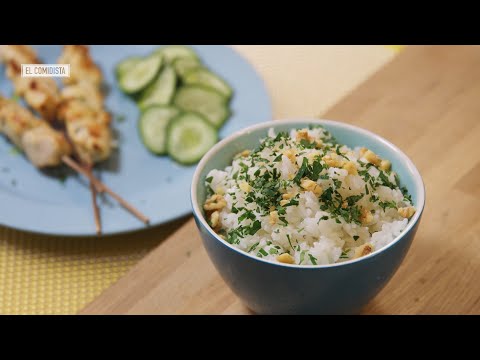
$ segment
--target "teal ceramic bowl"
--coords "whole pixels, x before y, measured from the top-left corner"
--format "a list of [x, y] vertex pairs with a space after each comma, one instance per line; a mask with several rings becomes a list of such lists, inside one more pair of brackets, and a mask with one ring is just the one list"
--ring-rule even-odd
[[[425, 190], [421, 176], [411, 160], [399, 149], [390, 142], [371, 132], [357, 127], [334, 121], [305, 119], [301, 120], [283, 120], [263, 123], [247, 128], [228, 137], [216, 144], [201, 160], [194, 175], [191, 188], [191, 199], [195, 220], [209, 257], [226, 283], [248, 308], [259, 314], [354, 314], [359, 312], [386, 284], [394, 274], [406, 255], [418, 228], [425, 204]], [[398, 173], [401, 185], [407, 187], [417, 210], [404, 231], [388, 245], [364, 257], [337, 264], [318, 266], [304, 266], [273, 263], [239, 250], [219, 237], [208, 225], [202, 209], [206, 194], [204, 183], [207, 173], [213, 169], [222, 169], [230, 164], [235, 154], [243, 150], [256, 147], [260, 139], [266, 136], [269, 128], [274, 128], [277, 132], [310, 125], [321, 124], [336, 137], [338, 141], [351, 147], [366, 146], [382, 157], [391, 160], [393, 169]]]

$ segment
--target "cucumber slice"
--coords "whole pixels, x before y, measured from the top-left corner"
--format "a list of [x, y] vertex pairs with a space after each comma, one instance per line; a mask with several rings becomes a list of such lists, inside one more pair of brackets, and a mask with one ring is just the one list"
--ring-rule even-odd
[[199, 113], [215, 127], [218, 129], [231, 114], [224, 96], [209, 88], [195, 85], [194, 85], [180, 87], [177, 91], [174, 98], [173, 103], [182, 110]]
[[155, 78], [162, 64], [162, 58], [158, 56], [150, 56], [143, 59], [129, 69], [120, 76], [119, 80], [119, 84], [122, 90], [128, 94], [132, 94], [137, 92], [143, 89], [151, 83]]
[[123, 60], [117, 64], [115, 69], [117, 77], [119, 77], [130, 69], [135, 65], [142, 60], [142, 58], [137, 56], [133, 56]]
[[138, 125], [139, 127], [139, 131], [142, 141], [148, 150], [155, 154], [160, 155], [166, 154], [166, 133], [169, 122], [175, 117], [179, 115], [181, 111], [177, 108], [172, 106], [164, 106], [156, 105], [147, 108], [141, 115]]
[[156, 79], [142, 92], [139, 99], [138, 104], [141, 109], [144, 109], [149, 106], [154, 105], [165, 105], [170, 104], [171, 101], [175, 92], [176, 84], [176, 76], [175, 72], [171, 66], [165, 66], [160, 72]]
[[164, 58], [167, 63], [172, 63], [175, 59], [180, 58], [199, 58], [195, 52], [192, 48], [182, 45], [170, 45], [161, 48], [155, 51], [156, 54], [161, 54]]
[[174, 60], [172, 64], [178, 76], [182, 78], [186, 75], [186, 73], [195, 68], [201, 67], [201, 63], [199, 62], [201, 61], [196, 58], [190, 57], [181, 57], [183, 58], [178, 58]]
[[184, 113], [173, 119], [168, 126], [167, 133], [167, 152], [174, 160], [181, 164], [190, 165], [198, 162], [201, 158], [218, 140], [218, 134], [216, 129], [206, 120], [198, 114], [192, 113]]
[[186, 73], [183, 79], [186, 85], [202, 85], [210, 87], [223, 95], [227, 98], [230, 98], [233, 92], [230, 86], [221, 78], [215, 74], [204, 68], [196, 68], [198, 69], [193, 69]]

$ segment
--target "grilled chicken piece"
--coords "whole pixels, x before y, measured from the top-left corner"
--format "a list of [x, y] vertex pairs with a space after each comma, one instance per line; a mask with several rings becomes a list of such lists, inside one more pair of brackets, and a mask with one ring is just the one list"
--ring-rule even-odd
[[57, 106], [59, 105], [60, 99], [57, 85], [52, 78], [43, 78], [21, 77], [21, 64], [34, 63], [40, 63], [34, 51], [31, 47], [24, 45], [5, 45], [0, 48], [0, 57], [6, 65], [6, 75], [13, 83], [16, 94], [25, 98], [25, 101], [44, 118], [52, 122], [55, 118]]
[[60, 96], [62, 103], [65, 103], [71, 100], [81, 100], [85, 102], [89, 107], [97, 111], [102, 111], [104, 98], [98, 87], [93, 84], [86, 81], [82, 81], [82, 82], [72, 85], [67, 86], [61, 91]]
[[32, 113], [20, 106], [17, 102], [0, 97], [0, 131], [6, 135], [12, 143], [19, 148], [22, 148], [22, 137], [25, 132], [38, 126], [41, 126], [41, 122], [34, 117]]
[[43, 120], [35, 117], [31, 112], [21, 106], [17, 102], [0, 97], [0, 132], [2, 132], [18, 147], [24, 151], [27, 157], [36, 167], [41, 168], [51, 166], [56, 166], [60, 164], [62, 155], [71, 155], [71, 147], [62, 133], [51, 128], [49, 124]]
[[93, 121], [88, 117], [75, 119], [77, 120], [67, 122], [66, 125], [67, 133], [73, 144], [77, 155], [78, 155], [82, 162], [86, 164], [93, 164], [105, 160], [110, 156], [112, 148], [111, 130], [106, 126], [99, 122]]
[[110, 126], [111, 118], [110, 114], [101, 109], [96, 109], [89, 105], [88, 101], [79, 100], [75, 99], [62, 102], [58, 112], [59, 118], [63, 119], [65, 123], [67, 134], [73, 144], [76, 153], [82, 162], [88, 164], [93, 164], [105, 160], [110, 156], [112, 149], [112, 139]]
[[37, 56], [34, 49], [27, 45], [4, 45], [0, 47], [0, 58], [6, 63], [13, 62], [17, 64], [34, 64], [39, 63]]
[[37, 127], [25, 132], [22, 138], [22, 147], [29, 160], [36, 166], [40, 168], [59, 165], [62, 161], [62, 156], [71, 154], [71, 146], [65, 138], [63, 134], [46, 125]]
[[61, 55], [58, 60], [58, 64], [70, 64], [70, 77], [63, 78], [64, 84], [73, 84], [85, 81], [90, 83], [98, 87], [101, 85], [102, 79], [102, 75], [100, 70], [90, 56], [88, 47], [83, 45], [66, 45]]

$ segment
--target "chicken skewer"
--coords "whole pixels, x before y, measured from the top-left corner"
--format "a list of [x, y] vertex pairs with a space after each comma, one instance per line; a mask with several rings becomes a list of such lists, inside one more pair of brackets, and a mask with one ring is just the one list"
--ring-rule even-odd
[[35, 52], [31, 47], [23, 45], [5, 45], [0, 47], [0, 60], [4, 62], [6, 66], [6, 75], [12, 81], [16, 94], [23, 97], [29, 106], [36, 111], [45, 119], [49, 121], [54, 121], [57, 109], [60, 102], [60, 96], [56, 82], [50, 78], [21, 77], [21, 64], [36, 64], [40, 63]]
[[[94, 163], [109, 158], [112, 148], [112, 139], [110, 126], [110, 115], [103, 110], [103, 96], [100, 90], [102, 79], [101, 71], [93, 61], [86, 46], [76, 45], [66, 45], [57, 62], [70, 64], [72, 77], [64, 78], [63, 82], [67, 85], [61, 92], [61, 101], [58, 113], [58, 119], [64, 122], [68, 136], [72, 141], [77, 155], [86, 168], [90, 173]], [[101, 233], [100, 213], [97, 202], [96, 191], [91, 181], [92, 202], [97, 233]]]
[[[101, 82], [101, 73], [89, 56], [88, 48], [80, 46], [67, 46], [60, 60], [71, 61], [75, 66], [74, 73], [85, 77], [88, 81], [79, 81], [77, 76], [74, 85], [67, 86], [55, 100], [47, 104], [55, 103], [55, 111], [60, 119], [64, 120], [68, 139], [40, 119], [35, 118], [28, 110], [7, 102], [7, 109], [14, 109], [13, 113], [22, 113], [23, 123], [12, 130], [7, 127], [6, 134], [15, 144], [25, 150], [27, 157], [38, 167], [52, 166], [59, 165], [62, 161], [68, 165], [77, 164], [68, 156], [73, 152], [89, 169], [96, 162], [104, 160], [110, 155], [112, 147], [111, 131], [109, 127], [110, 121], [110, 115], [103, 110], [103, 97], [98, 87]], [[12, 68], [19, 68], [22, 62], [39, 63], [34, 50], [27, 46], [13, 46], [9, 45], [0, 47], [1, 56], [7, 63], [7, 72]], [[149, 220], [119, 196], [99, 181], [93, 177], [90, 170], [89, 177], [98, 192], [106, 192], [116, 199], [128, 210], [148, 225]], [[27, 99], [36, 97], [30, 94], [37, 94], [39, 89], [34, 85], [33, 89], [29, 88], [23, 93], [18, 91], [27, 101], [31, 107], [41, 113], [42, 108]], [[44, 145], [50, 145], [51, 149], [40, 159], [36, 159], [37, 151], [27, 149], [36, 141]], [[33, 78], [21, 78], [19, 72], [10, 71], [9, 76], [16, 86], [23, 79]], [[23, 134], [21, 130], [40, 127], [34, 131]], [[54, 82], [52, 87], [58, 95], [55, 82], [51, 79], [46, 79]], [[94, 213], [98, 215], [98, 209], [94, 203]], [[43, 154], [48, 148], [38, 153]], [[16, 122], [8, 122], [9, 126]], [[92, 192], [93, 198], [96, 193]]]
[[67, 86], [61, 91], [57, 118], [65, 124], [67, 135], [71, 140], [78, 156], [85, 165], [89, 166], [107, 159], [111, 154], [113, 147], [112, 135], [110, 126], [111, 120], [110, 114], [103, 109], [103, 96], [100, 90], [102, 79], [101, 71], [95, 64], [91, 58], [87, 47], [80, 45], [66, 45], [58, 61], [60, 63], [66, 63], [71, 65], [71, 78], [64, 78], [64, 82]]
[[[39, 78], [21, 77], [21, 65], [25, 63], [30, 63], [39, 64], [40, 62], [34, 50], [30, 47], [26, 45], [7, 45], [0, 48], [0, 53], [1, 59], [6, 63], [6, 74], [13, 83], [17, 95], [23, 96], [28, 104], [45, 118], [52, 122], [56, 119], [57, 115], [58, 107], [60, 105], [61, 99], [57, 86], [53, 79], [49, 78]], [[98, 205], [96, 201], [96, 193], [91, 184], [92, 199], [92, 203], [97, 234], [101, 234], [101, 226]], [[74, 146], [74, 152], [78, 157], [78, 146]]]
[[87, 177], [92, 183], [98, 192], [106, 192], [114, 198], [123, 206], [143, 222], [148, 223], [148, 219], [130, 204], [87, 171], [73, 160], [70, 156], [72, 150], [70, 144], [62, 133], [54, 129], [45, 121], [36, 117], [29, 111], [16, 102], [0, 96], [0, 133], [2, 133], [13, 143], [25, 152], [26, 156], [36, 167], [41, 168], [60, 165], [62, 162], [77, 172]]

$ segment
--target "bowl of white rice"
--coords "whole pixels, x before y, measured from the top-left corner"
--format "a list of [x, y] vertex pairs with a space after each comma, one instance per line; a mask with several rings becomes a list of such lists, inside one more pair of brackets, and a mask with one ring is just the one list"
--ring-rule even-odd
[[280, 120], [258, 124], [238, 132], [219, 142], [203, 158], [197, 167], [192, 183], [191, 196], [194, 215], [207, 253], [224, 280], [247, 307], [259, 314], [345, 314], [358, 313], [385, 285], [395, 272], [409, 249], [421, 217], [425, 201], [425, 192], [422, 178], [411, 160], [397, 147], [381, 137], [361, 128], [335, 121], [334, 120]]

